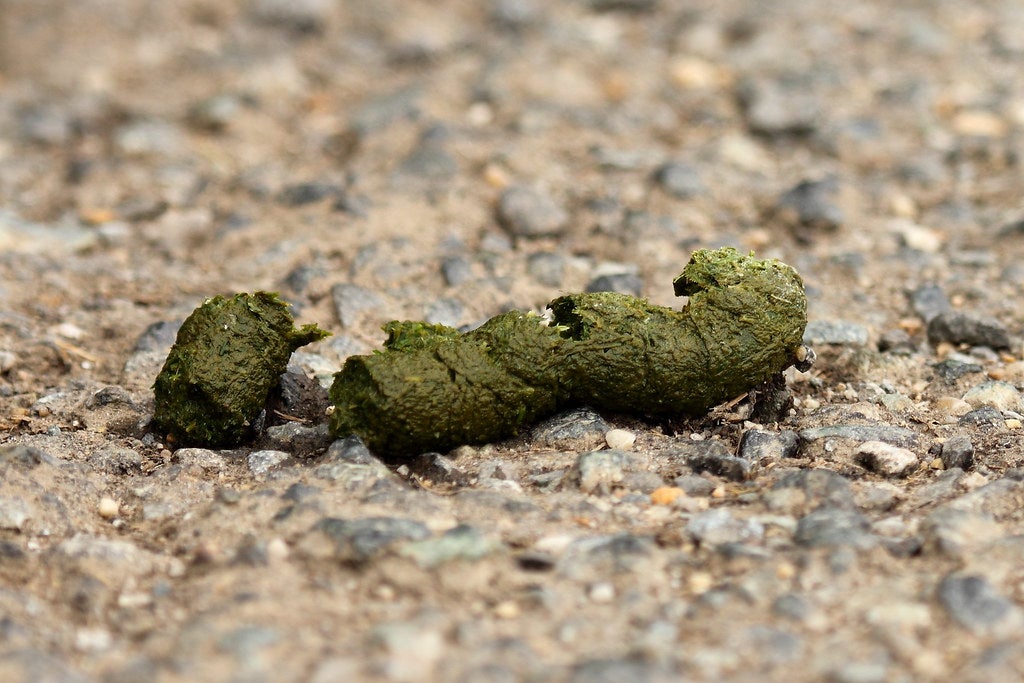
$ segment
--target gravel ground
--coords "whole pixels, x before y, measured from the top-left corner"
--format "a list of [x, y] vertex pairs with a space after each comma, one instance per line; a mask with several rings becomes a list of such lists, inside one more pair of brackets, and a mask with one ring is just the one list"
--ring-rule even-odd
[[[0, 0], [0, 679], [7, 681], [816, 681], [1019, 681], [1024, 671], [1024, 360], [1022, 154], [1024, 147], [1024, 16], [1017, 2], [949, 0], [907, 3], [710, 0], [498, 0], [478, 1], [185, 0], [170, 2]], [[610, 288], [674, 306], [670, 283], [694, 249], [726, 245], [785, 260], [804, 274], [811, 308], [806, 340], [819, 354], [811, 372], [786, 371], [794, 406], [780, 423], [755, 424], [748, 401], [736, 401], [700, 419], [656, 421], [579, 410], [557, 416], [512, 440], [386, 464], [356, 441], [327, 438], [319, 387], [347, 356], [379, 347], [382, 322], [406, 317], [468, 327], [510, 308], [538, 310], [559, 293]], [[151, 427], [152, 384], [182, 319], [208, 295], [263, 289], [281, 291], [302, 323], [317, 322], [334, 335], [295, 354], [261, 438], [240, 450], [171, 449]]]

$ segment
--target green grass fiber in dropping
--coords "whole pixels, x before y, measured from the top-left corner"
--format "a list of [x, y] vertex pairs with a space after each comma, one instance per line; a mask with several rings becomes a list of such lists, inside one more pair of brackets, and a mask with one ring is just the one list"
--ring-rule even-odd
[[257, 292], [253, 294], [240, 293], [228, 298], [217, 296], [207, 300], [184, 321], [174, 344], [154, 385], [155, 401], [154, 422], [169, 434], [177, 445], [225, 447], [239, 444], [249, 436], [251, 424], [265, 406], [269, 393], [286, 369], [290, 354], [300, 347], [329, 335], [314, 324], [296, 328], [288, 304], [273, 293]]
[[675, 294], [689, 297], [681, 311], [649, 304], [646, 300], [615, 293], [591, 293], [559, 297], [549, 304], [554, 319], [549, 326], [540, 317], [514, 311], [495, 317], [477, 329], [462, 335], [450, 328], [416, 322], [389, 322], [384, 350], [371, 355], [350, 357], [335, 378], [329, 394], [335, 406], [330, 426], [334, 436], [357, 434], [382, 457], [398, 457], [512, 436], [525, 425], [565, 407], [582, 403], [598, 410], [645, 415], [700, 415], [718, 404], [753, 389], [796, 361], [806, 321], [806, 301], [802, 280], [793, 268], [775, 260], [761, 260], [727, 248], [696, 251], [675, 283]]

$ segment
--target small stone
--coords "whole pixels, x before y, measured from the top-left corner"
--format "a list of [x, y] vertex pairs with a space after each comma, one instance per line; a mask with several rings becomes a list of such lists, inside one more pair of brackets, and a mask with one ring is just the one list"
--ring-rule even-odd
[[989, 406], [984, 406], [964, 414], [958, 421], [958, 425], [963, 426], [975, 426], [991, 428], [1005, 426], [1004, 420], [999, 410]]
[[445, 281], [448, 286], [458, 286], [472, 279], [473, 275], [471, 262], [466, 256], [452, 256], [444, 259], [441, 264], [441, 271]]
[[755, 474], [758, 464], [744, 458], [733, 456], [726, 446], [720, 441], [708, 441], [676, 446], [676, 452], [672, 455], [686, 454], [686, 463], [695, 473], [708, 472], [732, 481], [743, 481], [749, 479]]
[[908, 249], [915, 250], [927, 254], [936, 254], [941, 250], [945, 242], [945, 238], [942, 233], [934, 229], [926, 227], [905, 219], [896, 219], [890, 223], [890, 228], [900, 239], [902, 245]]
[[513, 236], [530, 238], [535, 237], [556, 236], [564, 230], [569, 220], [569, 214], [550, 195], [540, 190], [524, 186], [513, 186], [506, 189], [500, 197], [497, 208], [497, 217], [500, 224]]
[[102, 496], [99, 502], [98, 509], [98, 514], [105, 519], [112, 519], [118, 516], [120, 511], [120, 507], [117, 501], [107, 496]]
[[627, 272], [620, 273], [601, 275], [595, 278], [588, 283], [586, 289], [587, 292], [614, 292], [636, 296], [640, 296], [643, 289], [643, 281], [637, 273]]
[[836, 547], [847, 546], [866, 547], [872, 544], [873, 538], [869, 533], [870, 525], [867, 519], [856, 510], [839, 508], [819, 508], [802, 517], [798, 522], [794, 540], [797, 544], [808, 547]]
[[832, 345], [851, 345], [862, 346], [867, 344], [869, 334], [867, 328], [857, 323], [839, 320], [813, 320], [807, 323], [803, 337], [803, 343], [811, 346], [827, 344]]
[[843, 212], [837, 203], [839, 192], [839, 182], [837, 177], [829, 176], [821, 180], [814, 181], [806, 180], [801, 182], [780, 197], [776, 207], [777, 215], [789, 224], [797, 228], [833, 232], [843, 224], [844, 219]]
[[809, 91], [797, 84], [790, 84], [779, 81], [748, 82], [741, 84], [739, 91], [740, 100], [744, 106], [747, 125], [752, 133], [772, 136], [781, 135], [800, 135], [810, 133], [816, 128], [820, 110], [819, 105]]
[[795, 457], [798, 451], [799, 443], [799, 436], [791, 430], [783, 430], [779, 432], [774, 432], [763, 430], [750, 429], [745, 431], [740, 441], [739, 451], [740, 457], [755, 462], [760, 462], [764, 460], [776, 461], [780, 459]]
[[527, 269], [530, 275], [538, 282], [549, 287], [558, 287], [562, 285], [566, 264], [566, 258], [561, 254], [550, 252], [541, 252], [530, 255], [527, 262]]
[[463, 524], [450, 529], [440, 536], [412, 542], [404, 545], [399, 550], [399, 554], [411, 558], [421, 566], [427, 568], [432, 568], [448, 562], [457, 560], [474, 561], [480, 559], [497, 550], [501, 545], [489, 539], [476, 528]]
[[688, 474], [677, 477], [674, 481], [675, 486], [683, 490], [686, 495], [697, 497], [705, 497], [710, 496], [716, 487], [715, 483], [709, 479], [695, 474]]
[[734, 516], [731, 510], [727, 508], [716, 508], [700, 513], [691, 517], [686, 527], [687, 532], [703, 546], [713, 547], [725, 544], [759, 542], [764, 536], [764, 525], [755, 519], [743, 519]]
[[855, 460], [867, 469], [885, 476], [896, 477], [906, 476], [914, 470], [919, 463], [919, 459], [912, 451], [879, 441], [868, 441], [860, 445], [855, 452]]
[[615, 484], [622, 482], [626, 470], [634, 465], [634, 457], [625, 451], [617, 450], [608, 450], [604, 451], [595, 451], [581, 455], [578, 459], [574, 468], [579, 484], [580, 490], [586, 493], [593, 493], [601, 489], [605, 491]]
[[950, 302], [942, 287], [932, 282], [918, 287], [909, 294], [911, 305], [915, 313], [927, 323], [941, 314], [947, 314], [953, 312]]
[[805, 442], [810, 442], [822, 439], [839, 438], [861, 442], [872, 441], [881, 441], [905, 448], [917, 446], [919, 437], [915, 431], [892, 425], [881, 424], [873, 425], [840, 424], [829, 426], [804, 429], [799, 432], [800, 439]]
[[598, 413], [586, 408], [579, 408], [562, 413], [542, 422], [532, 429], [532, 439], [542, 445], [551, 447], [569, 449], [593, 447], [604, 441], [604, 436], [610, 427]]
[[965, 471], [973, 467], [974, 461], [974, 447], [969, 437], [962, 435], [958, 435], [949, 438], [941, 444], [940, 456], [943, 467], [947, 469], [959, 468]]
[[325, 463], [341, 463], [365, 465], [376, 465], [381, 463], [369, 450], [359, 436], [351, 435], [334, 441], [328, 448], [324, 459]]
[[131, 474], [140, 474], [143, 460], [141, 454], [133, 449], [123, 447], [113, 446], [97, 450], [89, 456], [88, 461], [93, 468], [101, 472], [118, 475]]
[[398, 121], [413, 119], [419, 114], [422, 91], [418, 86], [411, 86], [402, 88], [368, 100], [360, 104], [356, 109], [351, 118], [351, 127], [357, 136], [378, 132]]
[[219, 94], [196, 103], [191, 107], [188, 113], [188, 121], [191, 126], [202, 131], [213, 132], [219, 132], [225, 130], [231, 123], [242, 108], [242, 99], [232, 94]]
[[250, 453], [247, 459], [249, 469], [254, 475], [259, 476], [265, 475], [269, 471], [276, 468], [290, 457], [290, 454], [282, 451], [274, 450], [261, 450]]
[[315, 33], [324, 29], [334, 10], [334, 3], [329, 0], [257, 0], [248, 6], [251, 13], [254, 18], [268, 25], [287, 28], [299, 34]]
[[1019, 629], [1021, 618], [1020, 611], [1013, 602], [1002, 595], [983, 576], [950, 574], [939, 583], [937, 594], [940, 603], [952, 619], [975, 634], [983, 635], [996, 630], [1001, 626], [1013, 626]]
[[668, 162], [657, 170], [655, 176], [656, 181], [668, 192], [681, 199], [688, 199], [705, 192], [705, 187], [696, 168], [687, 164], [679, 162]]
[[[300, 544], [303, 549], [313, 556], [328, 556], [346, 562], [364, 563], [394, 545], [407, 541], [421, 541], [430, 537], [430, 532], [423, 523], [413, 520], [388, 517], [371, 517], [358, 519], [325, 518], [318, 522], [307, 536]], [[326, 536], [330, 546], [325, 547], [320, 537]]]
[[337, 315], [342, 327], [347, 328], [354, 326], [364, 312], [380, 309], [384, 306], [384, 300], [382, 296], [373, 291], [357, 285], [346, 283], [340, 283], [331, 288], [331, 294]]
[[686, 492], [682, 488], [675, 486], [662, 486], [653, 490], [650, 494], [651, 503], [655, 505], [671, 505], [676, 502], [679, 498], [686, 496]]
[[452, 327], [458, 326], [464, 314], [464, 307], [461, 302], [456, 299], [448, 297], [442, 297], [432, 302], [427, 308], [424, 314], [425, 321], [432, 324], [440, 324]]
[[605, 435], [606, 442], [609, 448], [613, 450], [627, 450], [631, 449], [636, 439], [636, 434], [627, 430], [621, 429], [611, 429]]
[[965, 344], [975, 346], [986, 346], [997, 350], [1010, 348], [1010, 339], [1007, 330], [1003, 324], [992, 317], [959, 312], [946, 312], [937, 315], [929, 321], [927, 330], [929, 342], [935, 345], [945, 342], [953, 344]]
[[1021, 395], [1014, 385], [1008, 382], [998, 381], [989, 381], [981, 384], [971, 389], [963, 396], [963, 400], [976, 409], [987, 406], [1000, 411], [1008, 411], [1019, 412], [1024, 410], [1024, 404], [1021, 399]]
[[27, 522], [35, 516], [34, 512], [26, 501], [18, 497], [7, 495], [0, 497], [0, 530], [5, 530], [20, 531], [24, 529]]
[[614, 600], [616, 592], [613, 584], [606, 582], [600, 582], [591, 586], [588, 591], [588, 596], [591, 601], [598, 604], [607, 604]]
[[938, 376], [948, 383], [953, 383], [966, 375], [983, 371], [983, 367], [977, 363], [967, 362], [954, 358], [948, 358], [931, 366]]
[[449, 484], [459, 486], [468, 485], [474, 479], [471, 475], [459, 468], [452, 459], [438, 453], [426, 453], [419, 456], [409, 464], [411, 469], [424, 479], [440, 484]]
[[434, 678], [433, 672], [444, 657], [446, 646], [443, 630], [431, 614], [422, 618], [392, 622], [379, 625], [374, 629], [373, 640], [384, 652], [383, 673], [385, 679], [402, 683], [410, 683]]
[[914, 347], [913, 341], [907, 331], [899, 328], [895, 328], [884, 331], [881, 335], [878, 342], [878, 348], [880, 352], [901, 353], [908, 353], [913, 351]]
[[295, 207], [315, 203], [327, 198], [340, 194], [343, 188], [334, 184], [322, 182], [305, 182], [285, 186], [277, 197], [277, 201], [284, 206]]

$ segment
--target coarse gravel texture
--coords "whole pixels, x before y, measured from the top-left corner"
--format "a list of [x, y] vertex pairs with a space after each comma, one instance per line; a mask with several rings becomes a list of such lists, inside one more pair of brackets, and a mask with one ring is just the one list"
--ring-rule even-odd
[[[1014, 681], [1024, 676], [1024, 342], [1024, 172], [1024, 15], [1016, 1], [844, 2], [721, 0], [436, 0], [0, 1], [0, 680], [7, 681], [875, 681]], [[599, 288], [633, 292], [673, 306], [670, 283], [694, 249], [729, 245], [787, 261], [805, 276], [816, 366], [785, 374], [794, 402], [781, 421], [757, 423], [749, 400], [736, 400], [700, 419], [656, 421], [574, 409], [504, 442], [386, 464], [355, 439], [329, 439], [322, 388], [346, 356], [379, 348], [381, 323], [406, 317], [469, 327], [510, 308], [539, 310], [558, 294]], [[150, 427], [153, 381], [181, 322], [206, 296], [262, 289], [282, 292], [301, 324], [317, 322], [335, 336], [296, 352], [256, 442], [235, 450], [176, 449]]]

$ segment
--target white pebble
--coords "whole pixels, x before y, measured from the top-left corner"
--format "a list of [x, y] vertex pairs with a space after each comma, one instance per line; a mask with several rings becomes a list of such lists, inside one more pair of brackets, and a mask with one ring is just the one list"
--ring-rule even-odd
[[613, 449], [629, 450], [633, 445], [636, 439], [636, 435], [629, 431], [622, 429], [610, 429], [605, 436], [606, 442], [609, 447]]
[[604, 604], [611, 602], [615, 596], [615, 588], [611, 583], [605, 582], [600, 582], [591, 586], [588, 593], [590, 600], [595, 603]]
[[99, 516], [105, 519], [114, 519], [119, 513], [119, 503], [112, 498], [106, 496], [102, 496], [99, 502], [98, 509]]
[[918, 458], [912, 451], [879, 441], [869, 441], [860, 445], [856, 452], [855, 457], [858, 463], [870, 470], [882, 475], [899, 477], [908, 475], [918, 464]]

